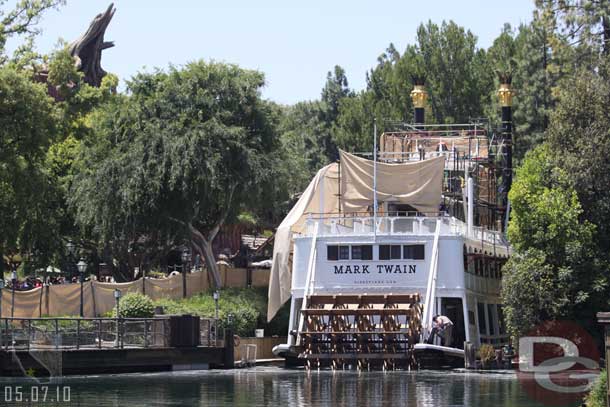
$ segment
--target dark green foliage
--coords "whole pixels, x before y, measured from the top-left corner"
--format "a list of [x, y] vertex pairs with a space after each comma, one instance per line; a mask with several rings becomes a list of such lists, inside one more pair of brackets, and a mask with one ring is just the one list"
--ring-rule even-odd
[[367, 75], [367, 88], [354, 96], [343, 98], [340, 104], [338, 116], [333, 131], [333, 138], [338, 146], [349, 151], [371, 151], [373, 144], [373, 119], [377, 118], [380, 133], [387, 126], [386, 120], [412, 122], [413, 108], [410, 96], [414, 77], [424, 79], [429, 95], [427, 114], [427, 123], [464, 123], [484, 115], [494, 89], [493, 72], [488, 65], [486, 52], [476, 46], [476, 36], [451, 21], [440, 25], [430, 22], [420, 25], [417, 32], [417, 41], [415, 45], [408, 45], [402, 56], [392, 43], [385, 52], [378, 57], [377, 64]]
[[45, 86], [32, 83], [26, 75], [8, 67], [0, 67], [0, 231], [0, 253], [13, 254], [21, 250], [26, 250], [51, 237], [53, 233], [52, 225], [47, 224], [49, 211], [45, 202], [52, 193], [53, 188], [43, 166], [46, 151], [56, 136], [56, 112], [51, 99], [46, 95]]
[[79, 166], [79, 173], [73, 184], [71, 201], [79, 224], [92, 229], [102, 242], [112, 244], [116, 253], [126, 253], [129, 246], [137, 241], [143, 242], [147, 254], [159, 252], [158, 244], [176, 245], [186, 241], [204, 258], [208, 269], [217, 283], [216, 266], [211, 250], [211, 243], [220, 228], [229, 217], [237, 215], [241, 204], [250, 201], [259, 186], [273, 175], [273, 161], [266, 158], [275, 152], [279, 144], [275, 135], [275, 109], [261, 99], [259, 91], [265, 80], [261, 73], [242, 69], [234, 65], [198, 61], [181, 68], [171, 67], [167, 73], [159, 71], [151, 74], [139, 74], [129, 82], [130, 95], [100, 110], [95, 118], [94, 135], [86, 140]]
[[594, 256], [594, 242], [595, 226], [589, 222], [581, 220], [583, 210], [567, 172], [553, 162], [549, 146], [541, 145], [527, 154], [522, 165], [518, 170], [509, 197], [512, 206], [511, 221], [509, 225], [508, 235], [515, 252], [505, 266], [502, 288], [502, 297], [506, 308], [506, 321], [511, 333], [516, 336], [530, 329], [533, 324], [549, 319], [582, 317], [603, 291], [606, 284], [605, 279], [593, 272], [598, 266]]
[[[129, 293], [120, 299], [119, 312], [119, 317], [124, 318], [151, 318], [154, 314], [154, 305], [152, 300], [148, 296], [138, 293]], [[112, 312], [112, 317], [116, 318], [117, 314], [116, 305]]]

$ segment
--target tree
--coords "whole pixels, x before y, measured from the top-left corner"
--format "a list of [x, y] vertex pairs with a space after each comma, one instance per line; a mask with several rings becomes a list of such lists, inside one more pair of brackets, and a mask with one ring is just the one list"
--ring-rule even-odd
[[472, 33], [452, 22], [444, 22], [440, 26], [430, 22], [419, 26], [417, 33], [417, 43], [408, 45], [401, 55], [392, 44], [378, 57], [377, 64], [371, 71], [367, 72], [367, 89], [351, 97], [343, 98], [339, 106], [339, 113], [333, 131], [333, 139], [339, 147], [351, 151], [372, 151], [373, 120], [376, 119], [380, 133], [394, 121], [409, 122], [413, 116], [413, 108], [410, 96], [414, 77], [424, 78], [429, 96], [429, 105], [426, 111], [426, 120], [431, 123], [463, 123], [483, 115], [491, 99], [493, 84], [493, 72], [488, 66], [486, 52], [476, 46], [477, 39]]
[[128, 84], [130, 95], [102, 109], [95, 119], [94, 134], [86, 142], [72, 189], [71, 204], [75, 210], [78, 223], [93, 230], [103, 242], [122, 243], [124, 253], [130, 245], [144, 241], [166, 241], [172, 244], [187, 242], [202, 256], [216, 286], [221, 284], [212, 250], [212, 241], [225, 221], [247, 200], [254, 189], [273, 172], [265, 158], [276, 150], [275, 124], [271, 106], [262, 100], [259, 92], [265, 81], [261, 73], [242, 69], [234, 65], [199, 61], [187, 65], [182, 69], [171, 67], [168, 72], [142, 73], [135, 76]]
[[436, 123], [466, 123], [472, 118], [480, 117], [483, 113], [483, 106], [489, 96], [490, 90], [493, 83], [493, 74], [486, 65], [486, 56], [484, 51], [476, 47], [477, 39], [475, 35], [451, 21], [442, 23], [440, 27], [430, 21], [425, 25], [420, 25], [417, 31], [418, 52], [421, 54], [425, 70], [430, 103]]
[[550, 319], [584, 317], [591, 304], [598, 300], [606, 285], [605, 278], [592, 270], [598, 270], [598, 264], [594, 257], [594, 241], [595, 226], [587, 221], [581, 221], [583, 210], [567, 172], [554, 163], [550, 146], [544, 144], [529, 152], [518, 170], [509, 197], [512, 207], [508, 236], [515, 252], [503, 269], [502, 296], [506, 309], [506, 321], [511, 333], [516, 337], [524, 333], [536, 323]]
[[559, 102], [551, 116], [551, 122], [547, 133], [547, 137], [557, 164], [570, 175], [572, 183], [584, 210], [582, 218], [596, 226], [596, 242], [598, 246], [596, 257], [603, 259], [610, 259], [610, 192], [610, 164], [608, 160], [608, 151], [610, 151], [610, 114], [607, 109], [610, 102], [610, 83], [598, 74], [581, 69], [575, 76], [565, 81], [558, 93]]
[[1, 9], [7, 0], [0, 0], [0, 62], [5, 62], [5, 58], [3, 57], [5, 45], [8, 38], [15, 36], [26, 35], [31, 37], [41, 33], [37, 25], [43, 13], [48, 10], [53, 8], [57, 8], [65, 3], [65, 0], [18, 0], [11, 10], [5, 11]]
[[0, 228], [0, 252], [13, 254], [29, 250], [47, 235], [45, 225], [48, 213], [45, 204], [50, 188], [48, 178], [43, 168], [43, 164], [46, 150], [54, 139], [56, 126], [56, 112], [44, 86], [31, 82], [28, 76], [8, 67], [2, 67], [0, 71]]

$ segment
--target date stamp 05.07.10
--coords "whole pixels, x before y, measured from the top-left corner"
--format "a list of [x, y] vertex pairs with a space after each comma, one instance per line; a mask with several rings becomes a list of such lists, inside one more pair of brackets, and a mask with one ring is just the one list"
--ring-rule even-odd
[[30, 405], [34, 403], [47, 404], [55, 403], [59, 404], [64, 403], [69, 403], [71, 400], [71, 390], [70, 386], [49, 385], [35, 385], [29, 386], [5, 385], [1, 387], [2, 391], [0, 398], [5, 403], [18, 403], [22, 402], [27, 403]]

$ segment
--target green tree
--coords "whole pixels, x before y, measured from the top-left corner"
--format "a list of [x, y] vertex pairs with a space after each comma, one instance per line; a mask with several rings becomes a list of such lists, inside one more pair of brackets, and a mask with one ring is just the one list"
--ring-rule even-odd
[[94, 120], [94, 135], [86, 141], [74, 181], [70, 201], [79, 224], [92, 229], [103, 241], [122, 246], [124, 253], [132, 244], [147, 240], [177, 244], [187, 241], [203, 259], [217, 287], [221, 284], [212, 250], [212, 242], [225, 221], [250, 199], [252, 191], [273, 173], [266, 158], [276, 150], [275, 123], [271, 106], [260, 98], [260, 92], [264, 79], [262, 73], [241, 69], [237, 66], [199, 61], [187, 65], [182, 69], [171, 67], [167, 72], [143, 73], [136, 75], [128, 84], [131, 96], [119, 99], [119, 103], [107, 105]]
[[[6, 40], [12, 37], [25, 35], [31, 38], [41, 32], [37, 25], [43, 13], [48, 10], [53, 8], [57, 8], [65, 3], [65, 0], [17, 0], [11, 10], [3, 10], [3, 6], [8, 2], [5, 0], [0, 0], [0, 63], [6, 62], [6, 58], [4, 55]], [[28, 45], [27, 41], [24, 45]]]
[[477, 39], [472, 33], [452, 22], [443, 22], [440, 26], [431, 22], [419, 26], [417, 33], [417, 43], [408, 45], [401, 55], [392, 44], [378, 57], [377, 64], [371, 71], [367, 72], [367, 86], [365, 90], [356, 94], [352, 97], [343, 98], [339, 106], [339, 113], [333, 131], [333, 138], [339, 147], [351, 151], [372, 151], [373, 119], [377, 118], [379, 131], [392, 127], [392, 121], [410, 122], [414, 111], [410, 95], [414, 77], [424, 78], [429, 95], [429, 102], [426, 121], [440, 123], [467, 122], [471, 119], [480, 117], [486, 112], [485, 107], [490, 104], [493, 85], [493, 72], [488, 65], [488, 57], [485, 51], [477, 47]]
[[610, 242], [610, 189], [610, 163], [606, 154], [610, 149], [610, 113], [607, 108], [610, 103], [610, 83], [598, 74], [581, 69], [575, 76], [565, 81], [558, 93], [559, 102], [551, 116], [551, 121], [547, 134], [556, 162], [568, 174], [584, 210], [582, 218], [596, 226], [596, 242], [598, 246], [596, 257], [609, 260]]
[[45, 224], [48, 214], [45, 203], [50, 189], [48, 177], [43, 168], [44, 157], [47, 149], [54, 139], [57, 118], [52, 99], [47, 97], [45, 86], [31, 82], [28, 76], [11, 68], [0, 68], [0, 231], [0, 251], [5, 254], [14, 254], [29, 250], [51, 233], [52, 228], [47, 229]]
[[581, 221], [583, 210], [567, 172], [554, 163], [550, 147], [544, 144], [529, 152], [518, 170], [509, 197], [512, 209], [508, 235], [514, 250], [513, 255], [505, 266], [502, 284], [502, 296], [506, 309], [506, 321], [511, 333], [516, 336], [523, 333], [540, 321], [557, 318], [572, 318], [584, 316], [586, 308], [605, 289], [606, 280], [592, 271], [596, 266], [593, 241], [595, 226], [586, 221]]

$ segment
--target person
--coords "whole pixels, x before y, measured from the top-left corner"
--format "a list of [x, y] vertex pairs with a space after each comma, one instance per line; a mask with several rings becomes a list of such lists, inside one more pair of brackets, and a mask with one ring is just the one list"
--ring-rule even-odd
[[432, 343], [436, 334], [442, 339], [442, 346], [450, 347], [452, 344], [452, 339], [453, 323], [447, 316], [441, 315], [437, 315], [432, 318], [433, 324], [432, 331], [429, 338], [428, 343]]

